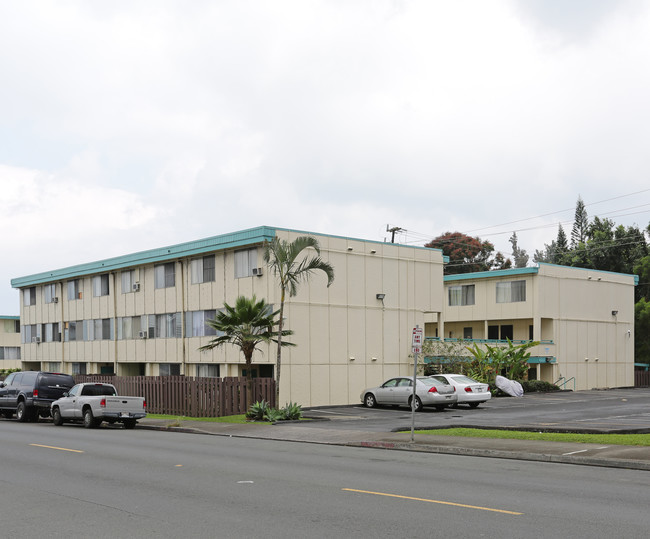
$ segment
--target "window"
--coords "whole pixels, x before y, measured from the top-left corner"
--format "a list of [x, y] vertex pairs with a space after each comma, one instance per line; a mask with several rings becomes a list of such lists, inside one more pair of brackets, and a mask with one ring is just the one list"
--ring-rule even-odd
[[22, 343], [28, 344], [29, 343], [38, 342], [37, 340], [41, 338], [42, 334], [42, 324], [33, 324], [31, 325], [24, 325], [21, 330], [22, 336]]
[[196, 373], [197, 377], [212, 377], [216, 378], [220, 377], [220, 365], [196, 365]]
[[100, 275], [94, 276], [92, 281], [93, 285], [93, 296], [96, 297], [105, 296], [109, 295], [109, 275], [107, 274]]
[[16, 360], [21, 358], [20, 353], [20, 347], [0, 347], [0, 360], [12, 360], [12, 359]]
[[190, 266], [192, 284], [211, 282], [215, 281], [215, 255], [211, 255], [198, 259], [192, 260]]
[[59, 331], [59, 323], [47, 323], [43, 325], [44, 327], [44, 342], [60, 342], [61, 338], [61, 335]]
[[162, 264], [154, 267], [155, 287], [158, 289], [162, 288], [175, 287], [175, 263], [171, 263]]
[[499, 326], [497, 325], [491, 325], [489, 326], [488, 327], [488, 340], [498, 340], [499, 338]]
[[463, 330], [463, 338], [466, 339], [472, 339], [473, 332], [473, 328], [471, 327], [464, 327]]
[[520, 281], [500, 282], [496, 283], [496, 302], [499, 303], [522, 302], [526, 301], [526, 281]]
[[134, 284], [136, 283], [135, 278], [135, 270], [130, 270], [121, 272], [121, 290], [123, 294], [134, 292]]
[[451, 286], [449, 288], [449, 306], [475, 305], [475, 285], [471, 285]]
[[187, 336], [193, 337], [202, 336], [214, 336], [218, 334], [215, 329], [207, 324], [207, 321], [215, 318], [216, 314], [216, 310], [208, 310], [204, 311], [186, 312], [186, 330]]
[[81, 341], [83, 340], [83, 321], [71, 321], [64, 323], [64, 338], [66, 342]]
[[58, 362], [43, 362], [44, 368], [46, 372], [56, 373], [61, 372], [60, 363]]
[[181, 338], [181, 317], [180, 313], [168, 313], [166, 314], [155, 315], [155, 338]]
[[257, 249], [248, 249], [246, 250], [235, 251], [235, 278], [239, 278], [253, 276], [252, 269], [257, 267]]
[[78, 279], [67, 281], [67, 300], [74, 300], [81, 299], [82, 295], [80, 289], [80, 283]]
[[85, 363], [73, 362], [71, 365], [72, 375], [83, 375], [87, 374], [87, 364]]
[[36, 304], [36, 287], [31, 287], [23, 290], [23, 306], [31, 306]]
[[56, 287], [54, 283], [50, 283], [52, 284], [47, 284], [43, 286], [44, 295], [44, 299], [45, 303], [52, 303], [56, 301]]
[[[133, 317], [122, 317], [118, 318], [118, 340], [140, 338], [140, 333], [142, 329], [142, 316], [135, 316]], [[145, 327], [146, 325], [146, 317], [145, 319]]]
[[159, 364], [159, 376], [180, 376], [180, 364]]

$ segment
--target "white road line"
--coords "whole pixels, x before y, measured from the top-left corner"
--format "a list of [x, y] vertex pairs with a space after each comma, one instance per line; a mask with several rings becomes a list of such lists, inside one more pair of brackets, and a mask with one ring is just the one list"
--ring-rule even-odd
[[580, 450], [578, 451], [571, 452], [567, 453], [564, 453], [563, 456], [571, 455], [584, 452], [586, 452], [589, 450]]

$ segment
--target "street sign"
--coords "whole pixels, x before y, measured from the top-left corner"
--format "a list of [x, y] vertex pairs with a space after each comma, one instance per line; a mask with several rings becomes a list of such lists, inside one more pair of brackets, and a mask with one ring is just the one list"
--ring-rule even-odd
[[416, 354], [420, 354], [422, 351], [423, 333], [423, 329], [418, 326], [418, 327], [413, 328], [412, 341], [412, 353]]

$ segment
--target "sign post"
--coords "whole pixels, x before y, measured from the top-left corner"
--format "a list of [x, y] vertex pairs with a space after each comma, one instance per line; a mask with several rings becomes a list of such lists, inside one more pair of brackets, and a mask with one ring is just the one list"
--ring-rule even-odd
[[414, 359], [413, 384], [413, 392], [411, 402], [412, 413], [411, 436], [411, 442], [414, 442], [414, 428], [415, 420], [416, 398], [417, 370], [417, 364], [418, 356], [422, 351], [423, 330], [417, 325], [413, 328], [412, 339], [412, 352]]

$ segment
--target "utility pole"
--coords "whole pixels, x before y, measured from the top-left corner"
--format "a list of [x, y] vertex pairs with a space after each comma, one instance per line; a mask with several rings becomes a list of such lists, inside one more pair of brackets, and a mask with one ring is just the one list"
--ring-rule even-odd
[[390, 225], [387, 225], [386, 231], [389, 232], [391, 232], [392, 236], [391, 237], [391, 243], [395, 243], [395, 236], [396, 232], [399, 232], [403, 230], [402, 228], [396, 226], [394, 227], [390, 227]]

